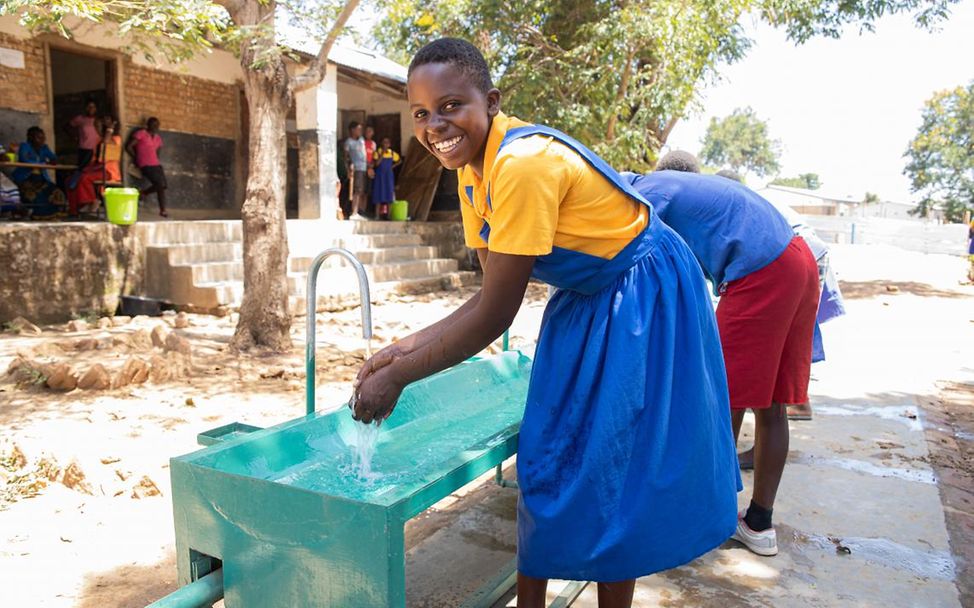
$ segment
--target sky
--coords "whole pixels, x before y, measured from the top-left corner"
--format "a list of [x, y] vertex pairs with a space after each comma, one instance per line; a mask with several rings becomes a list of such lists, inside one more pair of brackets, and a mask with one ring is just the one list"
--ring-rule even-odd
[[[886, 17], [877, 23], [876, 32], [859, 34], [855, 27], [836, 40], [817, 38], [799, 47], [785, 39], [784, 33], [762, 23], [747, 23], [747, 32], [756, 43], [744, 60], [722, 69], [722, 81], [701, 91], [703, 111], [678, 124], [667, 141], [670, 148], [698, 153], [710, 118], [729, 115], [736, 107], [750, 106], [768, 123], [771, 136], [781, 142], [781, 176], [792, 176], [811, 171], [820, 175], [824, 193], [862, 197], [867, 191], [877, 193], [885, 200], [912, 201], [908, 179], [901, 173], [905, 165], [904, 153], [919, 127], [923, 104], [934, 92], [974, 81], [974, 0], [966, 0], [955, 6], [951, 18], [933, 33], [916, 28], [909, 16]], [[749, 185], [762, 185], [767, 179], [748, 176]]]

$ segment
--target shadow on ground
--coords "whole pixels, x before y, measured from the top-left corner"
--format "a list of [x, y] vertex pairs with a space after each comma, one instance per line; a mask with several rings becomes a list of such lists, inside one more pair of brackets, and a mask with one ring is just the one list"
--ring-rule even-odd
[[79, 608], [142, 608], [177, 589], [175, 558], [175, 552], [170, 548], [165, 558], [152, 565], [124, 565], [109, 571], [86, 574], [79, 595], [80, 600], [74, 607]]

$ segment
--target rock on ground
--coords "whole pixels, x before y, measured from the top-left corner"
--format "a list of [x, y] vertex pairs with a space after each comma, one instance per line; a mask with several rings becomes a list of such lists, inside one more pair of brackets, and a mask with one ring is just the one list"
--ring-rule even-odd
[[133, 356], [128, 359], [122, 369], [117, 374], [113, 386], [117, 388], [133, 384], [143, 384], [149, 377], [151, 369], [149, 364], [145, 360]]
[[70, 332], [78, 332], [87, 331], [88, 327], [88, 323], [82, 319], [74, 319], [76, 320], [69, 321], [67, 325], [67, 330]]
[[46, 377], [46, 385], [53, 390], [68, 391], [72, 390], [78, 386], [78, 378], [76, 373], [72, 370], [71, 366], [65, 363], [58, 363], [46, 367], [42, 371]]
[[160, 496], [161, 492], [153, 481], [145, 474], [133, 488], [131, 498], [138, 499], [155, 496]]
[[174, 333], [170, 333], [165, 340], [165, 350], [168, 352], [177, 352], [188, 357], [192, 352], [192, 348], [190, 342], [185, 338]]
[[91, 486], [87, 483], [86, 476], [77, 461], [72, 461], [64, 470], [61, 479], [61, 483], [65, 486], [71, 489], [87, 494], [93, 494]]
[[8, 327], [13, 331], [20, 334], [38, 335], [42, 333], [41, 329], [39, 327], [23, 317], [17, 317], [9, 323]]
[[99, 363], [94, 363], [77, 382], [77, 387], [86, 390], [103, 390], [111, 387], [111, 376], [103, 365]]
[[156, 325], [151, 332], [151, 341], [153, 346], [160, 348], [165, 348], [167, 339], [170, 334], [169, 330], [163, 325]]

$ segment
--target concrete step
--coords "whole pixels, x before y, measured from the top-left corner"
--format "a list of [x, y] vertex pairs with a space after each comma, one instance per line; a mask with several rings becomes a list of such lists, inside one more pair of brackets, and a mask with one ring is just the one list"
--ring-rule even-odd
[[[437, 247], [417, 247], [407, 246], [383, 249], [372, 249], [354, 252], [361, 262], [367, 266], [400, 262], [409, 262], [436, 259]], [[191, 269], [193, 284], [198, 284], [229, 281], [242, 281], [244, 277], [243, 259], [231, 261], [213, 261], [185, 264], [174, 264], [173, 268], [187, 266]], [[294, 273], [306, 273], [310, 267], [313, 257], [291, 257], [289, 261], [289, 272]], [[325, 261], [322, 270], [341, 268], [346, 265], [342, 258], [334, 257]]]
[[218, 282], [233, 281], [243, 281], [244, 275], [244, 267], [242, 259], [241, 261], [223, 262], [212, 262], [196, 264], [191, 264], [192, 280], [195, 285]]
[[349, 224], [351, 225], [351, 233], [356, 234], [402, 234], [408, 232], [408, 224], [404, 222], [378, 221], [357, 221], [355, 222], [346, 222], [342, 223], [343, 227]]
[[[435, 276], [421, 277], [399, 281], [391, 281], [372, 284], [370, 290], [372, 303], [378, 303], [391, 294], [400, 295], [413, 295], [439, 291], [457, 290], [462, 287], [476, 284], [479, 275], [474, 271], [458, 271]], [[318, 294], [316, 311], [336, 311], [359, 305], [359, 297], [357, 286], [351, 285], [334, 293]], [[292, 315], [301, 316], [305, 314], [307, 299], [302, 295], [291, 295], [289, 299], [289, 308]]]
[[195, 286], [198, 291], [202, 293], [213, 294], [205, 300], [216, 302], [216, 306], [223, 306], [236, 307], [241, 304], [244, 290], [242, 281], [215, 281], [217, 282], [202, 283]]
[[379, 234], [360, 234], [344, 236], [339, 239], [339, 246], [355, 251], [379, 248], [386, 248], [408, 246], [422, 246], [423, 242], [421, 237], [415, 234], [399, 233], [400, 234], [378, 233]]
[[[365, 265], [402, 261], [434, 259], [437, 255], [438, 251], [436, 247], [430, 246], [402, 246], [396, 247], [365, 249], [351, 252]], [[313, 260], [312, 256], [294, 256], [289, 259], [289, 271], [294, 272], [307, 272]], [[325, 260], [322, 268], [335, 268], [345, 265], [344, 259], [336, 256]]]
[[146, 242], [150, 245], [183, 244], [242, 241], [242, 225], [240, 221], [228, 220], [216, 220], [212, 221], [184, 221], [148, 222], [138, 225], [146, 234]]
[[242, 243], [228, 242], [211, 242], [208, 243], [151, 246], [147, 247], [147, 255], [151, 255], [158, 250], [164, 252], [170, 264], [174, 265], [186, 265], [213, 262], [230, 262], [242, 260]]
[[[477, 273], [469, 271], [455, 271], [435, 275], [423, 276], [406, 279], [370, 283], [371, 300], [376, 303], [389, 294], [418, 294], [441, 290], [451, 290], [475, 283], [478, 277]], [[220, 306], [237, 307], [241, 304], [243, 296], [243, 281], [221, 281], [194, 285], [194, 297], [212, 307]], [[338, 310], [359, 304], [358, 284], [350, 281], [342, 281], [340, 288], [337, 284], [324, 285], [319, 282], [318, 297], [318, 310]], [[304, 294], [304, 287], [302, 283], [299, 292], [289, 295], [289, 307], [292, 314], [304, 314], [307, 300]]]
[[[456, 272], [458, 268], [458, 261], [451, 259], [429, 259], [378, 264], [366, 266], [366, 272], [371, 283], [380, 283], [430, 277]], [[319, 291], [323, 292], [329, 291], [331, 286], [348, 284], [355, 285], [354, 275], [350, 269], [322, 269], [319, 274], [317, 283]], [[305, 295], [307, 273], [293, 273], [288, 275], [288, 287], [290, 295]]]

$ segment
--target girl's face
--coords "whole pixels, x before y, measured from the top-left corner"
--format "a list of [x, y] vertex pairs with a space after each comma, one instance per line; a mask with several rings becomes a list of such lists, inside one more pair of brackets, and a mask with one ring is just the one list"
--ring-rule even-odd
[[482, 174], [484, 153], [492, 119], [500, 110], [500, 92], [493, 88], [485, 94], [451, 63], [431, 63], [415, 68], [408, 79], [407, 92], [413, 119], [414, 135], [447, 169], [458, 169], [469, 164], [478, 175]]
[[384, 150], [386, 150], [390, 149], [391, 145], [391, 140], [388, 138], [383, 138], [381, 142], [381, 145]]

